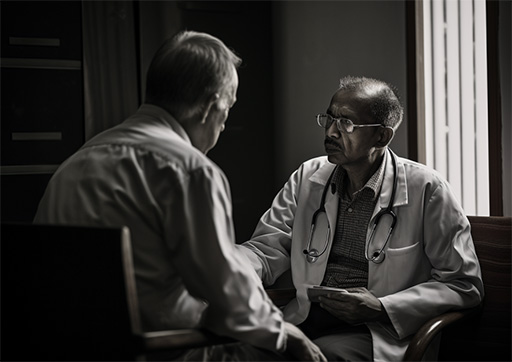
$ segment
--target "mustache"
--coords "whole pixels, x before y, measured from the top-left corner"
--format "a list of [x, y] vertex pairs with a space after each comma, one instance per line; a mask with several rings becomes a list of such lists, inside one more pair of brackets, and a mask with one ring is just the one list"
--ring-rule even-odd
[[340, 149], [339, 143], [338, 145], [334, 140], [333, 140], [327, 137], [324, 140], [324, 146], [328, 146], [329, 145], [336, 148]]

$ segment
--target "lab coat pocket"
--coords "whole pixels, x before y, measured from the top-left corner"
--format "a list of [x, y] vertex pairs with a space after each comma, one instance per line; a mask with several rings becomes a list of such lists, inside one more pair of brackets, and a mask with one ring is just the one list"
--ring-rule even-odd
[[418, 251], [420, 243], [416, 242], [415, 244], [409, 245], [405, 247], [395, 248], [391, 248], [389, 247], [386, 252], [390, 257], [399, 256], [400, 256], [413, 253]]
[[[370, 285], [375, 295], [382, 296], [397, 292], [405, 289], [415, 284], [418, 277], [423, 279], [423, 259], [422, 245], [419, 241], [414, 244], [398, 248], [387, 248], [385, 252], [385, 259], [381, 264], [375, 265], [370, 265], [370, 271], [372, 278]], [[420, 275], [418, 276], [418, 270], [421, 270]]]

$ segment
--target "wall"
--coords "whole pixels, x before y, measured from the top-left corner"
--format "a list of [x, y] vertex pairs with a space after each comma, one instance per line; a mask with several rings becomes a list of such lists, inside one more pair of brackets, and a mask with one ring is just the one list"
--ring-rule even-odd
[[[346, 75], [362, 75], [381, 79], [392, 83], [398, 90], [406, 107], [406, 68], [405, 1], [281, 1], [273, 3], [274, 89], [274, 99], [277, 136], [275, 140], [276, 158], [276, 182], [279, 187], [285, 182], [291, 172], [302, 162], [309, 158], [324, 154], [323, 144], [324, 132], [316, 125], [314, 115], [326, 110], [333, 94], [337, 88], [339, 78]], [[407, 157], [407, 119], [404, 120], [391, 145], [396, 154]]]
[[274, 174], [274, 151], [271, 146], [274, 135], [273, 101], [271, 2], [213, 1], [161, 2], [144, 1], [138, 4], [140, 31], [139, 37], [141, 80], [141, 89], [144, 89], [145, 79], [144, 75], [154, 53], [164, 39], [183, 29], [206, 32], [218, 37], [229, 47], [234, 49], [242, 58], [242, 66], [238, 69], [239, 83], [236, 104], [231, 110], [224, 132], [220, 135], [219, 143], [207, 154], [225, 173], [229, 180], [232, 198], [235, 229], [238, 240], [244, 241], [250, 238], [257, 221], [267, 208], [275, 193], [273, 186]]

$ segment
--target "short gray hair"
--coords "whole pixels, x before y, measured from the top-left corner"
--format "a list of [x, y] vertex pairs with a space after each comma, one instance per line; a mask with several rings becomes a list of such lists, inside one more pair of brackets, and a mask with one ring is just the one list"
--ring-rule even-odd
[[218, 92], [230, 82], [232, 74], [232, 67], [238, 68], [242, 60], [220, 40], [208, 34], [192, 31], [182, 31], [164, 42], [153, 58], [147, 73], [146, 92], [146, 102], [158, 105], [167, 109], [176, 117], [196, 111], [214, 94]]
[[339, 86], [339, 90], [363, 91], [368, 97], [370, 114], [376, 122], [392, 128], [396, 130], [402, 122], [403, 116], [403, 108], [397, 90], [390, 84], [380, 80], [364, 77], [359, 77], [347, 76], [340, 79]]

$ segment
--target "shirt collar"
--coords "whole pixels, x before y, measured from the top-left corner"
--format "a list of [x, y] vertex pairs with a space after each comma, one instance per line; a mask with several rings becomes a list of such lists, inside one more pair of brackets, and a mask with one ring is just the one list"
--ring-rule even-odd
[[166, 125], [170, 126], [172, 130], [176, 133], [182, 138], [189, 143], [191, 143], [189, 136], [179, 122], [169, 113], [164, 109], [158, 106], [150, 104], [145, 103], [140, 106], [137, 112], [138, 115], [145, 115], [164, 122]]

